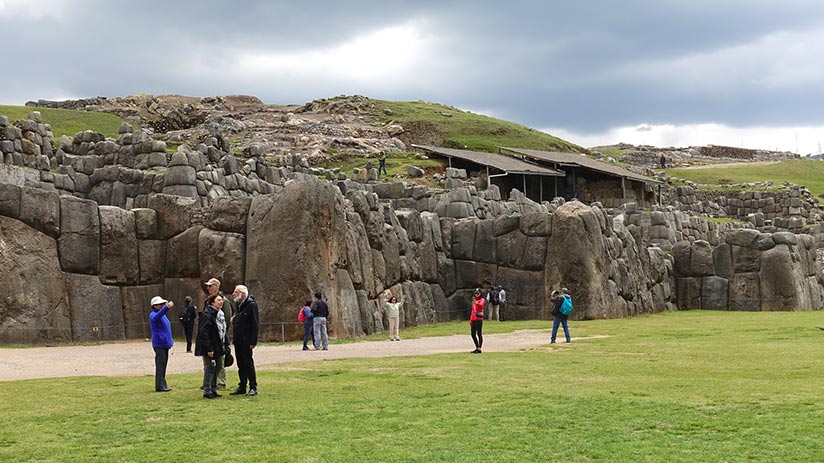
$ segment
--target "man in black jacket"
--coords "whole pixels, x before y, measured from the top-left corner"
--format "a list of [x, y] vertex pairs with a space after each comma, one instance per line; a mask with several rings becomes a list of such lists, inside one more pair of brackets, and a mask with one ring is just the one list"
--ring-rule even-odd
[[327, 318], [329, 314], [328, 306], [322, 297], [322, 292], [315, 292], [314, 295], [316, 299], [312, 304], [311, 309], [313, 316], [314, 346], [316, 350], [320, 349], [324, 350], [328, 350]]
[[220, 397], [216, 392], [218, 370], [222, 365], [223, 343], [219, 333], [216, 321], [218, 312], [224, 304], [222, 296], [216, 294], [208, 297], [204, 309], [199, 316], [197, 340], [195, 348], [195, 356], [203, 357], [204, 368], [203, 397], [209, 399]]
[[[258, 307], [254, 298], [250, 295], [247, 287], [243, 285], [237, 285], [233, 293], [233, 298], [238, 305], [235, 313], [231, 318], [233, 330], [233, 343], [235, 347], [235, 355], [238, 368], [240, 381], [236, 390], [229, 395], [238, 395], [257, 396], [257, 390], [256, 373], [252, 353], [258, 341], [259, 327], [259, 320]], [[249, 388], [247, 392], [247, 381]]]
[[193, 304], [193, 298], [190, 296], [185, 296], [184, 305], [180, 313], [179, 319], [183, 327], [187, 343], [186, 353], [191, 353], [192, 338], [193, 332], [194, 322], [197, 317], [197, 312], [195, 307]]

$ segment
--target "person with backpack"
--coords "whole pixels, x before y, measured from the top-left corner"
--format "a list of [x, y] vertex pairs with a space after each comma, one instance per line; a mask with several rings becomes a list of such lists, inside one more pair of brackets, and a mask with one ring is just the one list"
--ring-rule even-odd
[[193, 298], [190, 296], [186, 296], [184, 300], [184, 306], [179, 315], [179, 320], [183, 327], [187, 346], [186, 353], [192, 353], [192, 340], [194, 324], [197, 317], [197, 310], [193, 303]]
[[493, 318], [500, 322], [500, 293], [498, 288], [493, 284], [487, 295], [487, 301], [490, 305], [489, 314], [488, 319], [492, 320]]
[[553, 305], [552, 314], [554, 318], [553, 323], [553, 327], [551, 337], [551, 343], [555, 343], [559, 325], [562, 325], [565, 335], [567, 343], [571, 342], [571, 338], [568, 326], [568, 317], [572, 310], [572, 300], [567, 288], [563, 288], [560, 290], [556, 290], [552, 292], [550, 299]]
[[470, 318], [471, 336], [476, 348], [470, 353], [477, 354], [483, 353], [481, 349], [483, 343], [482, 328], [484, 316], [484, 311], [486, 300], [482, 296], [481, 289], [477, 288], [474, 293], [473, 300], [471, 307]]
[[304, 328], [303, 345], [303, 350], [306, 351], [310, 350], [307, 344], [309, 339], [311, 338], [314, 346], [314, 339], [313, 318], [314, 316], [311, 310], [311, 301], [307, 300], [304, 305], [300, 310], [298, 314], [298, 321], [303, 323]]

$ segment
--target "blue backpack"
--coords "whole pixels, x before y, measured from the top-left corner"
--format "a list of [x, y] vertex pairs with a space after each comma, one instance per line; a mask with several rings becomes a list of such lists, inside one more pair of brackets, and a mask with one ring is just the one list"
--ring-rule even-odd
[[567, 295], [563, 295], [564, 300], [560, 308], [559, 309], [560, 313], [566, 316], [567, 316], [572, 312], [573, 308], [571, 297]]

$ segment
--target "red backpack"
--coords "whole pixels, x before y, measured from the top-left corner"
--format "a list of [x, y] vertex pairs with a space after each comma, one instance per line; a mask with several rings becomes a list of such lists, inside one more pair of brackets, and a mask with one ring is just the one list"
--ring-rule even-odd
[[306, 316], [304, 313], [304, 307], [301, 307], [298, 314], [298, 321], [301, 322], [305, 322], [306, 320]]

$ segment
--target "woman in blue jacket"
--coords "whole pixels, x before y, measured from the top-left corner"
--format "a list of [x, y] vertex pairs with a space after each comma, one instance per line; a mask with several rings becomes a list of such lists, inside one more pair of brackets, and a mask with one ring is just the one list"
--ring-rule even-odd
[[174, 303], [166, 300], [159, 296], [155, 296], [151, 301], [152, 311], [149, 315], [149, 321], [152, 339], [152, 344], [155, 354], [155, 384], [156, 392], [167, 392], [171, 390], [167, 385], [165, 377], [168, 360], [168, 355], [169, 351], [173, 345], [173, 341], [170, 322], [166, 316], [167, 311], [174, 307]]

